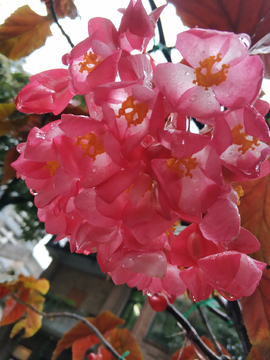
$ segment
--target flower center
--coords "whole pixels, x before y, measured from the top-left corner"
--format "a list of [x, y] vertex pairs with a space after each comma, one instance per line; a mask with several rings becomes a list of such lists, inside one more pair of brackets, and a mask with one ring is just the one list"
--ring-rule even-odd
[[[82, 73], [84, 72], [82, 71], [86, 71], [89, 73], [94, 70], [97, 65], [103, 61], [97, 61], [97, 55], [93, 53], [90, 50], [89, 54], [85, 53], [83, 59], [85, 60], [81, 62], [80, 61], [78, 65], [80, 66], [79, 72]], [[90, 68], [89, 66], [90, 64]]]
[[146, 116], [148, 112], [148, 110], [147, 106], [143, 103], [135, 103], [135, 98], [134, 100], [133, 96], [129, 96], [122, 104], [121, 108], [119, 110], [119, 115], [115, 118], [119, 118], [124, 115], [129, 127], [132, 125], [137, 126], [137, 125], [142, 123]]
[[89, 156], [91, 158], [95, 161], [96, 160], [96, 156], [105, 152], [105, 149], [103, 144], [97, 140], [96, 135], [92, 133], [89, 133], [88, 135], [76, 137], [76, 143], [73, 144], [76, 146], [81, 146], [82, 150], [86, 151], [84, 152], [83, 157]]
[[259, 146], [260, 144], [259, 139], [252, 137], [252, 140], [250, 140], [246, 137], [249, 136], [244, 132], [246, 131], [239, 131], [244, 128], [242, 124], [238, 124], [232, 129], [232, 133], [233, 139], [234, 144], [239, 145], [238, 151], [242, 151], [242, 154], [245, 154], [249, 149], [254, 150], [255, 150], [255, 146]]
[[173, 158], [168, 159], [166, 166], [170, 169], [168, 170], [173, 171], [178, 174], [180, 178], [183, 178], [184, 176], [192, 178], [194, 177], [190, 171], [196, 168], [198, 164], [197, 160], [198, 159], [190, 157], [177, 159]]
[[44, 169], [49, 169], [50, 173], [50, 177], [51, 175], [52, 177], [59, 166], [61, 164], [57, 161], [49, 161], [48, 160], [47, 165], [44, 166]]
[[230, 67], [230, 64], [224, 64], [222, 65], [222, 69], [215, 73], [211, 72], [214, 63], [222, 61], [221, 54], [220, 52], [215, 58], [215, 56], [211, 56], [202, 61], [199, 62], [200, 66], [200, 67], [195, 68], [194, 74], [196, 75], [196, 80], [193, 80], [193, 83], [198, 85], [199, 86], [204, 86], [206, 91], [207, 90], [214, 85], [218, 86], [221, 83], [226, 80], [228, 71], [227, 69]]

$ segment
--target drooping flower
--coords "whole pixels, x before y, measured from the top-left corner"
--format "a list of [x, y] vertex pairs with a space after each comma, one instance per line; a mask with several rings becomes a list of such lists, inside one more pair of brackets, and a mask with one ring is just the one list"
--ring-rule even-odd
[[33, 113], [40, 114], [52, 112], [56, 115], [62, 112], [74, 95], [70, 90], [68, 86], [70, 79], [67, 69], [55, 69], [53, 70], [49, 70], [30, 77], [30, 84], [26, 85], [20, 92], [15, 100], [15, 104], [18, 110], [25, 113]]

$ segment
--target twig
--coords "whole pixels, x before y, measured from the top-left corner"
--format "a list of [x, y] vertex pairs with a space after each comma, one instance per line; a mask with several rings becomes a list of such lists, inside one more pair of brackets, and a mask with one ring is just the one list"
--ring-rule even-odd
[[90, 322], [85, 318], [79, 315], [73, 313], [65, 312], [57, 312], [47, 313], [37, 310], [36, 308], [29, 304], [19, 299], [14, 295], [13, 294], [13, 298], [19, 303], [26, 306], [40, 315], [47, 318], [63, 317], [67, 317], [75, 319], [84, 323], [99, 339], [105, 348], [118, 360], [121, 356], [112, 346], [103, 336], [97, 328]]
[[228, 323], [229, 321], [230, 323], [231, 319], [226, 314], [215, 307], [214, 307], [207, 305], [206, 305], [209, 311], [210, 311], [219, 317], [219, 318]]
[[[162, 48], [161, 50], [163, 54], [168, 62], [172, 62], [171, 59], [171, 57], [167, 47], [166, 48], [166, 43], [164, 34], [160, 18], [159, 18], [157, 22], [158, 32], [159, 30], [159, 41], [162, 46]], [[154, 1], [155, 0], [149, 0], [149, 1], [152, 11], [154, 11], [157, 7]]]
[[247, 357], [252, 347], [252, 346], [249, 339], [246, 328], [244, 324], [241, 310], [240, 305], [238, 300], [234, 300], [236, 301], [228, 301], [226, 307], [226, 311], [228, 315], [231, 319], [233, 323], [239, 338], [242, 344], [243, 349], [245, 356], [246, 357]]
[[199, 312], [203, 322], [214, 344], [216, 351], [220, 357], [221, 355], [222, 357], [222, 349], [219, 343], [218, 342], [216, 337], [213, 331], [205, 314], [202, 310], [200, 306], [199, 305], [198, 310]]
[[201, 350], [201, 352], [207, 356], [209, 360], [228, 360], [230, 359], [226, 355], [218, 356], [202, 341], [197, 332], [188, 321], [172, 304], [168, 303], [167, 306], [166, 310], [175, 318], [177, 322], [179, 322], [184, 329], [187, 333], [188, 338]]
[[51, 13], [53, 17], [54, 21], [57, 25], [61, 31], [62, 33], [66, 38], [68, 42], [73, 49], [74, 45], [71, 40], [69, 36], [66, 33], [58, 21], [55, 11], [54, 6], [53, 0], [50, 0], [49, 3], [50, 3], [50, 7]]

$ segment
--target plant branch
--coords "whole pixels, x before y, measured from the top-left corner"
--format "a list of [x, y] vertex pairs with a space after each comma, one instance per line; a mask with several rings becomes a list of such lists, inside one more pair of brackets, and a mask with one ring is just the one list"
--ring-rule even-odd
[[199, 305], [198, 310], [199, 312], [203, 322], [213, 342], [215, 346], [216, 351], [220, 357], [221, 355], [222, 357], [222, 349], [219, 343], [218, 342], [216, 337], [210, 325], [206, 315], [205, 314], [202, 310], [200, 306]]
[[[168, 62], [172, 62], [171, 59], [170, 52], [166, 46], [166, 43], [164, 34], [160, 18], [159, 18], [157, 22], [157, 25], [159, 33], [159, 41], [162, 46], [162, 48], [161, 50], [163, 54]], [[155, 0], [149, 0], [149, 1], [152, 11], [154, 11], [157, 7], [154, 1]]]
[[244, 324], [241, 310], [239, 300], [234, 300], [236, 301], [228, 301], [226, 307], [226, 311], [228, 315], [231, 319], [233, 323], [239, 338], [242, 344], [243, 349], [245, 356], [246, 357], [247, 357], [252, 347], [251, 343], [250, 343], [246, 328]]
[[13, 294], [13, 298], [19, 303], [29, 308], [37, 313], [42, 316], [48, 318], [63, 317], [67, 317], [75, 319], [84, 323], [93, 333], [95, 335], [98, 337], [104, 347], [118, 360], [121, 356], [104, 337], [96, 327], [84, 317], [81, 316], [74, 313], [64, 312], [55, 312], [47, 313], [37, 310], [36, 308], [29, 304], [19, 299], [14, 295]]
[[56, 15], [54, 7], [54, 3], [53, 0], [50, 0], [50, 8], [52, 16], [54, 21], [57, 25], [61, 31], [64, 36], [67, 40], [71, 47], [74, 48], [74, 44], [72, 42], [70, 38], [66, 33], [58, 21], [57, 15]]
[[209, 360], [229, 360], [229, 357], [225, 355], [219, 356], [217, 355], [202, 341], [197, 332], [188, 321], [172, 304], [168, 303], [167, 306], [166, 310], [176, 319], [176, 321], [180, 323], [182, 327], [186, 332], [189, 339], [199, 348], [201, 352], [207, 356]]

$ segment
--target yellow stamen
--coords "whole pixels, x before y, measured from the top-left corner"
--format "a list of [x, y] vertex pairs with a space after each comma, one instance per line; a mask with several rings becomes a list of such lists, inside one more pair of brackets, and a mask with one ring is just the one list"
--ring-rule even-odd
[[[218, 86], [220, 84], [224, 81], [226, 80], [228, 71], [227, 69], [230, 67], [230, 64], [224, 64], [222, 65], [222, 69], [215, 73], [211, 72], [214, 63], [222, 61], [221, 54], [220, 52], [215, 58], [215, 56], [211, 56], [202, 61], [199, 62], [200, 66], [196, 68], [194, 72], [196, 76], [196, 80], [193, 81], [194, 84], [205, 87], [205, 90], [208, 90], [208, 88], [213, 86], [214, 85]], [[207, 70], [203, 72], [202, 71], [203, 69]]]
[[[125, 116], [129, 128], [132, 125], [137, 126], [137, 125], [142, 123], [146, 116], [148, 112], [148, 110], [147, 106], [143, 103], [135, 103], [135, 98], [134, 100], [133, 96], [129, 96], [122, 104], [121, 108], [119, 110], [119, 115], [115, 117], [120, 118], [121, 116]], [[129, 110], [131, 111], [126, 111]]]
[[[82, 150], [86, 151], [83, 155], [83, 157], [84, 157], [88, 156], [94, 160], [96, 160], [96, 156], [105, 152], [105, 149], [103, 144], [97, 140], [96, 135], [92, 133], [86, 134], [88, 135], [76, 137], [76, 143], [73, 144], [76, 146], [81, 146]], [[89, 150], [93, 149], [92, 150], [92, 151]]]

